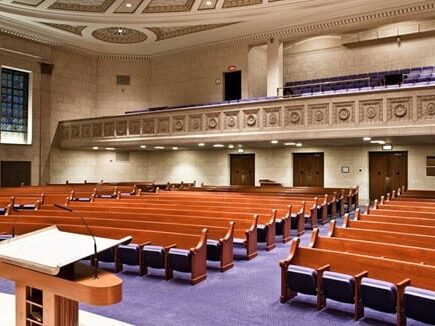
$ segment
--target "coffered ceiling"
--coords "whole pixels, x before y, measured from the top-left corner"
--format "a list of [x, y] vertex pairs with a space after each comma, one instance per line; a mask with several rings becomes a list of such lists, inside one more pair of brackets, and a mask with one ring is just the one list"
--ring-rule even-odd
[[320, 33], [351, 31], [393, 22], [418, 18], [435, 18], [435, 1], [404, 0], [216, 0], [0, 0], [0, 31], [60, 46], [74, 48], [102, 55], [130, 55], [143, 56], [195, 46], [225, 42], [247, 41], [260, 43], [272, 37], [289, 40]]

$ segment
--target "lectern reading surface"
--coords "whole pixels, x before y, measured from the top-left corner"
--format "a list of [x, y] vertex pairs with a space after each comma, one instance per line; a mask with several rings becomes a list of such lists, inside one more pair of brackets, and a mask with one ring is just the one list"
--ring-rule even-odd
[[[0, 276], [16, 282], [16, 317], [17, 325], [71, 326], [78, 326], [78, 301], [94, 305], [110, 305], [122, 300], [122, 280], [112, 274], [103, 271], [99, 272], [98, 279], [94, 279], [91, 267], [76, 262], [94, 253], [92, 237], [83, 235], [60, 231], [57, 227], [53, 226], [0, 242]], [[131, 239], [131, 237], [115, 240], [96, 237], [98, 252], [108, 249]], [[67, 279], [58, 276], [59, 272], [70, 265], [73, 274]]]

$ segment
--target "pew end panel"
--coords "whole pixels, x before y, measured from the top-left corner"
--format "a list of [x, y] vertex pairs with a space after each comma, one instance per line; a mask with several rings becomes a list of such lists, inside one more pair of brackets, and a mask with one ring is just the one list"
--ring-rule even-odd
[[226, 234], [223, 238], [219, 239], [220, 247], [220, 271], [223, 272], [227, 270], [232, 268], [234, 266], [233, 251], [233, 243], [234, 235], [235, 221], [230, 221], [228, 230]]
[[201, 235], [198, 243], [195, 248], [190, 248], [190, 252], [192, 257], [191, 260], [191, 284], [194, 285], [206, 279], [207, 277], [206, 264], [207, 244], [206, 246], [207, 240], [207, 235], [208, 231], [205, 227], [201, 233]]

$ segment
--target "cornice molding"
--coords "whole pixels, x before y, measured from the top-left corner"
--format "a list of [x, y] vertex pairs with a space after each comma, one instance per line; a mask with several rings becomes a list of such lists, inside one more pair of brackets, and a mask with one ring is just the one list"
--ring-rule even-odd
[[294, 40], [321, 32], [325, 32], [338, 31], [356, 26], [366, 27], [371, 24], [378, 22], [391, 23], [404, 18], [415, 18], [416, 14], [425, 18], [433, 17], [435, 13], [435, 1], [426, 1], [426, 2], [410, 6], [404, 6], [387, 10], [383, 10], [329, 20], [321, 22], [298, 25], [268, 32], [251, 34], [231, 39], [206, 43], [170, 51], [159, 52], [154, 54], [144, 55], [110, 54], [96, 52], [42, 37], [33, 33], [13, 31], [7, 28], [0, 27], [0, 33], [58, 48], [66, 51], [75, 53], [86, 56], [96, 57], [102, 59], [143, 60], [147, 60], [154, 57], [158, 57], [215, 48], [263, 42], [273, 38], [285, 41]]

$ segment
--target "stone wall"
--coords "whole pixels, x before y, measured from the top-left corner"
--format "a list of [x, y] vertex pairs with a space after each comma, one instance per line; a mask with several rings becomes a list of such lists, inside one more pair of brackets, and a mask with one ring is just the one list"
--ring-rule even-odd
[[[102, 179], [106, 181], [154, 181], [159, 183], [174, 182], [191, 182], [196, 180], [197, 184], [204, 183], [214, 185], [229, 185], [230, 179], [230, 171], [229, 154], [235, 150], [190, 150], [168, 151], [141, 151], [130, 152], [128, 161], [116, 161], [116, 153], [111, 151], [65, 151], [56, 150], [52, 156], [51, 182], [56, 183], [63, 183], [66, 179], [71, 182], [98, 181]], [[360, 197], [362, 201], [368, 200], [369, 182], [369, 151], [380, 151], [380, 146], [339, 146], [337, 147], [323, 147], [260, 149], [246, 149], [246, 153], [255, 153], [255, 179], [257, 183], [259, 179], [270, 179], [291, 187], [293, 183], [293, 161], [292, 152], [324, 152], [324, 185], [332, 187], [350, 187], [360, 185]], [[411, 145], [407, 146], [395, 146], [394, 150], [403, 151], [408, 151], [408, 186], [412, 189], [433, 189], [435, 181], [434, 177], [426, 177], [425, 172], [426, 156], [435, 154], [435, 147], [428, 145]], [[349, 173], [341, 173], [341, 166], [349, 166]]]

